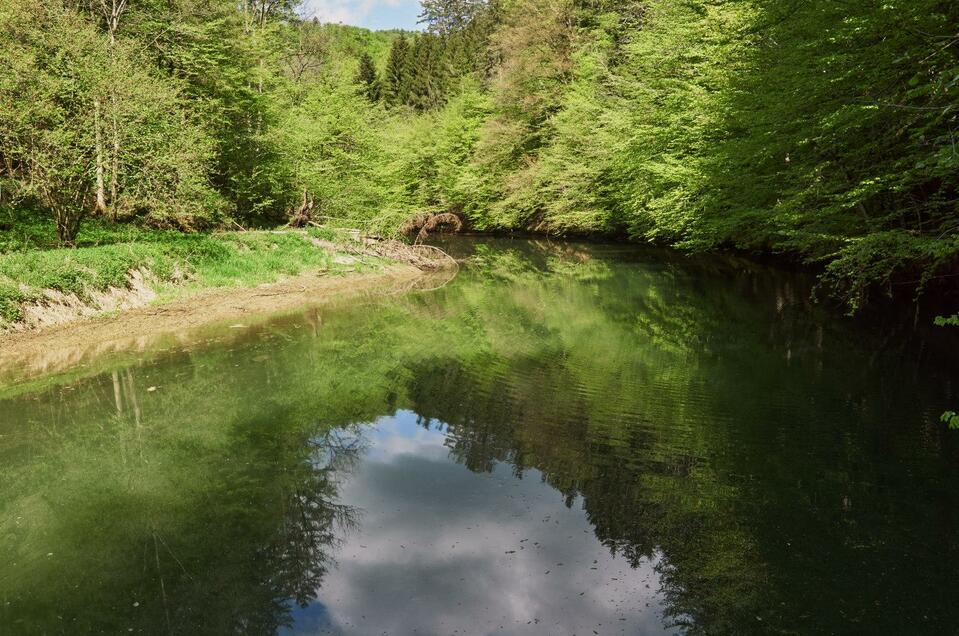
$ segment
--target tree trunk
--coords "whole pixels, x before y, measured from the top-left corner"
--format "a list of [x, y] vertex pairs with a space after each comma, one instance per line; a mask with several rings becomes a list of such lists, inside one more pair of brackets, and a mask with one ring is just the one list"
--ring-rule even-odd
[[116, 115], [115, 111], [112, 115], [112, 126], [113, 142], [111, 164], [111, 173], [110, 177], [111, 185], [110, 202], [112, 209], [114, 219], [117, 213], [119, 157], [120, 147], [119, 134]]
[[[114, 219], [117, 213], [119, 161], [120, 145], [119, 130], [117, 118], [117, 96], [115, 87], [111, 87], [109, 96], [110, 100], [112, 139], [112, 154], [110, 160], [110, 205]], [[115, 70], [115, 59], [116, 37], [121, 17], [125, 12], [127, 0], [111, 0], [109, 7], [104, 0], [101, 5], [106, 24], [109, 41], [109, 48], [111, 67]], [[98, 180], [98, 199], [97, 204], [99, 207], [99, 184]]]
[[303, 199], [301, 205], [295, 214], [293, 214], [289, 223], [289, 227], [298, 228], [307, 226], [312, 220], [312, 211], [315, 205], [314, 201], [309, 195], [308, 191], [304, 188]]
[[76, 247], [76, 237], [78, 232], [80, 221], [80, 217], [62, 208], [55, 210], [54, 217], [58, 241], [61, 247]]
[[107, 211], [104, 177], [104, 153], [102, 141], [101, 118], [101, 112], [100, 97], [94, 99], [94, 111], [96, 166], [96, 201], [94, 211], [97, 214], [105, 214]]

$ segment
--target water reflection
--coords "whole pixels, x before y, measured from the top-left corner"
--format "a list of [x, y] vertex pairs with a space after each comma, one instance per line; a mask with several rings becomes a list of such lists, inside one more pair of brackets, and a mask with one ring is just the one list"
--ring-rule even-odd
[[609, 553], [596, 539], [581, 506], [566, 507], [535, 471], [518, 480], [508, 465], [499, 465], [487, 474], [473, 473], [448, 461], [446, 429], [442, 424], [420, 425], [415, 414], [401, 411], [397, 416], [380, 420], [371, 432], [373, 446], [369, 456], [343, 490], [342, 496], [365, 511], [362, 527], [344, 545], [339, 567], [327, 574], [318, 604], [296, 613], [294, 633], [431, 634], [532, 633], [570, 634], [575, 633], [659, 633], [663, 631], [655, 558], [633, 566]]
[[958, 402], [948, 341], [936, 342], [890, 318], [875, 324], [842, 322], [809, 302], [809, 281], [739, 260], [677, 260], [661, 253], [620, 247], [518, 242], [487, 242], [450, 245], [472, 262], [455, 282], [435, 291], [323, 308], [135, 359], [105, 358], [68, 376], [42, 378], [0, 390], [0, 624], [18, 633], [420, 633], [871, 633], [950, 632], [959, 621], [954, 572], [959, 562], [959, 456], [955, 437], [937, 422], [939, 413]]
[[358, 524], [357, 510], [337, 500], [340, 478], [356, 464], [364, 449], [364, 438], [348, 430], [327, 430], [311, 436], [292, 427], [283, 411], [237, 417], [223, 427], [217, 418], [163, 418], [166, 405], [129, 370], [78, 387], [69, 385], [57, 400], [25, 413], [27, 418], [4, 419], [0, 535], [0, 623], [15, 634], [158, 633], [272, 633], [290, 622], [291, 608], [312, 602], [342, 537]]

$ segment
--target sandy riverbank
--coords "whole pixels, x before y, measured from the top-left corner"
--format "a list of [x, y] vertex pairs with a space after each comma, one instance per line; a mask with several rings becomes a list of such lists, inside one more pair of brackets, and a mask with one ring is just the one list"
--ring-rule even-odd
[[318, 273], [303, 274], [274, 283], [250, 288], [217, 288], [204, 290], [160, 304], [154, 304], [38, 329], [0, 334], [0, 375], [14, 375], [18, 379], [65, 370], [100, 355], [118, 351], [143, 350], [162, 338], [187, 334], [202, 327], [248, 319], [345, 298], [375, 294], [400, 293], [414, 287], [428, 275], [411, 265], [392, 265], [376, 272], [333, 275]]

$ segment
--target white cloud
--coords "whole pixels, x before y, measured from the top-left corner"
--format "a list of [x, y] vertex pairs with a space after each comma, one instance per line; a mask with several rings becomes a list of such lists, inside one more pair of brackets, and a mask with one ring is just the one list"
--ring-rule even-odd
[[411, 3], [407, 0], [306, 0], [307, 15], [319, 18], [322, 22], [339, 22], [355, 25], [364, 25], [371, 13], [377, 10], [394, 9]]

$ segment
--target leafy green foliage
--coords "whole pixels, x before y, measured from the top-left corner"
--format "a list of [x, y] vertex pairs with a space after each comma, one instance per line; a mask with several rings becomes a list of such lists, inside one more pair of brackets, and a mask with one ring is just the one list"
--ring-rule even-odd
[[955, 412], [951, 411], [947, 411], [942, 415], [941, 420], [944, 423], [948, 425], [950, 429], [955, 430], [959, 430], [959, 415]]
[[678, 1], [577, 3], [522, 0], [509, 4], [490, 41], [498, 62], [490, 87], [496, 109], [486, 121], [472, 161], [475, 198], [467, 211], [476, 226], [493, 229], [519, 228], [561, 233], [623, 232], [634, 238], [699, 250], [729, 246], [757, 252], [789, 252], [826, 267], [827, 280], [854, 310], [875, 290], [929, 286], [955, 270], [959, 255], [954, 129], [959, 118], [959, 64], [955, 47], [956, 7], [933, 0], [905, 3], [858, 3], [852, 11], [840, 3], [808, 4], [746, 0], [724, 3]]
[[[693, 250], [725, 248], [790, 255], [821, 267], [825, 283], [855, 311], [874, 294], [934, 286], [952, 278], [959, 263], [959, 165], [955, 134], [959, 124], [959, 52], [954, 25], [959, 21], [956, 4], [933, 0], [798, 3], [791, 0], [590, 0], [431, 0], [423, 4], [424, 33], [377, 32], [301, 19], [291, 3], [171, 0], [131, 3], [114, 24], [71, 3], [10, 0], [0, 12], [1, 41], [13, 72], [0, 76], [0, 206], [55, 220], [53, 232], [63, 244], [75, 242], [91, 211], [153, 227], [193, 231], [239, 222], [260, 227], [282, 224], [305, 198], [316, 203], [318, 221], [391, 233], [407, 218], [426, 212], [456, 212], [477, 229], [619, 236]], [[50, 242], [21, 213], [0, 250]]]
[[360, 85], [362, 94], [371, 102], [375, 102], [379, 100], [381, 93], [380, 81], [376, 67], [372, 58], [367, 52], [361, 55], [359, 62], [359, 68], [356, 78], [356, 83]]
[[211, 153], [210, 140], [194, 120], [186, 104], [182, 84], [152, 69], [136, 42], [108, 39], [84, 18], [65, 6], [22, 0], [1, 15], [3, 44], [13, 69], [0, 80], [0, 124], [5, 172], [19, 201], [52, 213], [59, 242], [72, 244], [83, 218], [103, 201], [110, 205], [112, 216], [140, 215], [154, 224], [178, 225], [190, 219], [215, 219], [221, 208], [219, 197], [209, 186], [206, 173]]
[[487, 0], [421, 0], [422, 12], [419, 20], [426, 24], [429, 30], [438, 33], [446, 34], [453, 33], [468, 28], [487, 7]]

